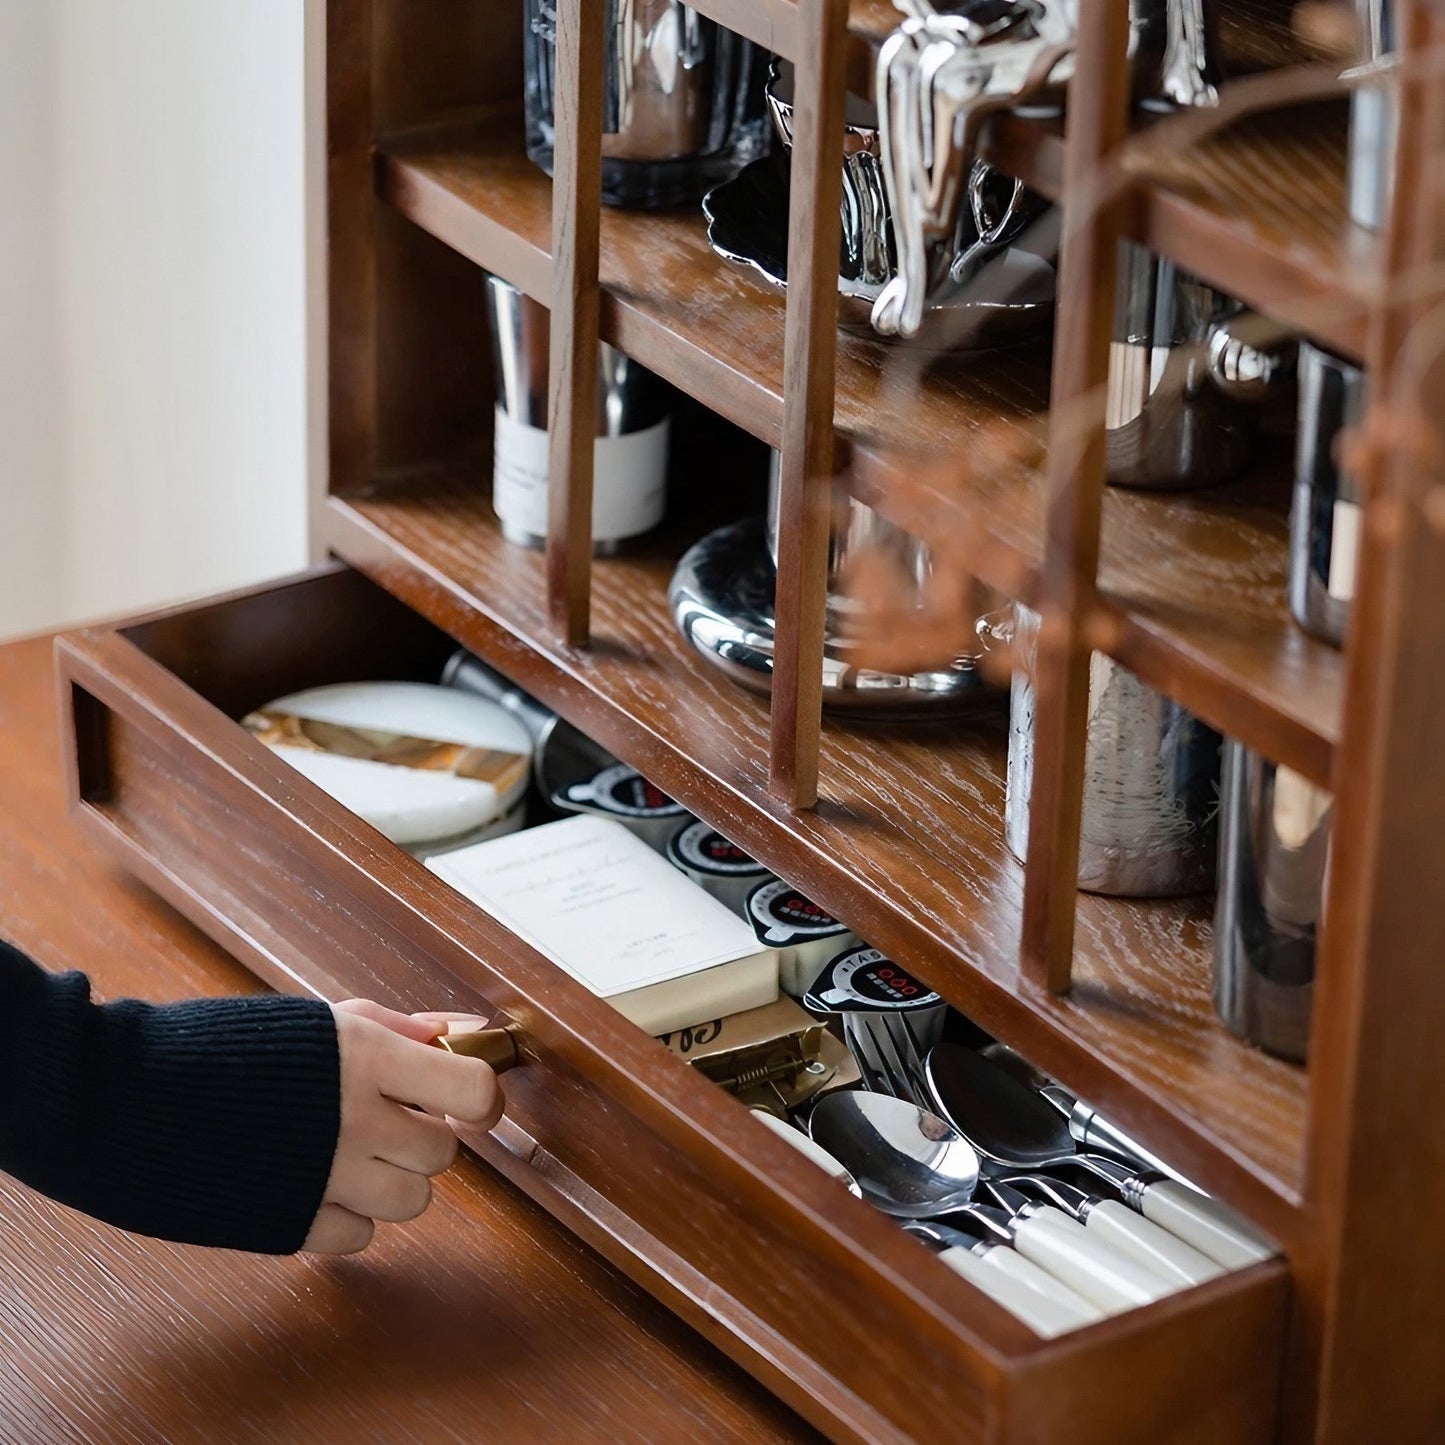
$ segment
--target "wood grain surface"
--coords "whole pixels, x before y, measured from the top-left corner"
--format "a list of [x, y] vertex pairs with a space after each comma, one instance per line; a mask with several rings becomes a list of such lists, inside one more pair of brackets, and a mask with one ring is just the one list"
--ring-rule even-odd
[[[1033, 1398], [1094, 1397], [1072, 1445], [1117, 1445], [1116, 1421], [1127, 1415], [1147, 1437], [1214, 1445], [1225, 1428], [1244, 1445], [1268, 1438], [1286, 1273], [1280, 1261], [1244, 1271], [1057, 1341], [1042, 1341], [758, 1124], [745, 1110], [341, 805], [300, 778], [233, 720], [280, 687], [340, 676], [434, 676], [447, 639], [355, 571], [333, 566], [300, 578], [169, 611], [119, 630], [94, 628], [64, 639], [57, 653], [77, 720], [79, 753], [77, 813], [141, 875], [258, 973], [279, 986], [333, 997], [362, 993], [408, 1010], [440, 1001], [512, 1021], [525, 1058], [506, 1078], [507, 1120], [493, 1133], [464, 1135], [486, 1158], [843, 1445], [949, 1438], [972, 1445], [1024, 1438]], [[1100, 1382], [1129, 1377], [1132, 1360], [1155, 1358], [1168, 1338], [1209, 1340], [1207, 1362], [1176, 1347], [1119, 1403]], [[930, 1371], [856, 1368], [878, 1356], [880, 1339], [901, 1359], [934, 1361]], [[1221, 1388], [1248, 1375], [1248, 1389]]]
[[[752, 272], [718, 257], [707, 244], [704, 218], [695, 207], [661, 212], [630, 212], [606, 208], [602, 217], [601, 336], [741, 427], [776, 447], [782, 434], [785, 297]], [[496, 272], [544, 304], [550, 299], [552, 184], [526, 157], [519, 132], [492, 122], [487, 125], [457, 125], [399, 138], [382, 145], [378, 183], [381, 195], [410, 219], [486, 269]], [[949, 450], [963, 445], [980, 428], [1003, 418], [1026, 419], [1040, 412], [1047, 394], [1048, 354], [1037, 348], [959, 356], [925, 368], [901, 362], [899, 351], [851, 330], [837, 336], [835, 426], [844, 435]]]
[[[488, 1168], [466, 1157], [439, 1184], [433, 1209], [410, 1225], [384, 1227], [373, 1250], [348, 1261], [261, 1258], [129, 1237], [0, 1180], [0, 1439], [11, 1445], [126, 1442], [423, 1441], [804, 1441], [818, 1438], [775, 1399]], [[43, 638], [0, 648], [0, 810], [0, 932], [54, 968], [86, 968], [103, 995], [162, 999], [257, 991], [257, 980], [165, 905], [94, 851], [64, 814], [50, 641]]]
[[[1342, 664], [1339, 652], [1302, 634], [1290, 621], [1286, 601], [1289, 456], [1277, 445], [1261, 443], [1258, 470], [1248, 482], [1186, 494], [1133, 493], [1111, 488], [1105, 497], [1100, 589], [1119, 623], [1111, 635], [1118, 659], [1216, 724], [1317, 781], [1327, 782], [1339, 729]], [[690, 211], [645, 214], [608, 211], [603, 214], [602, 335], [732, 421], [776, 447], [781, 441], [784, 298], [712, 254], [700, 219]], [[1047, 396], [1047, 354], [1027, 349], [958, 357], [928, 367], [859, 335], [838, 333], [836, 423], [839, 432], [871, 450], [887, 442], [927, 458], [967, 453], [970, 438], [999, 423], [1038, 424]], [[382, 156], [382, 193], [418, 224], [541, 300], [549, 295], [550, 186], [512, 139], [465, 129], [410, 139]], [[984, 576], [1007, 593], [1036, 585], [1042, 554], [1043, 523], [1039, 493], [1026, 476], [974, 477], [964, 515], [935, 509], [930, 524], [979, 538], [974, 561]], [[875, 481], [866, 499], [888, 512], [911, 498]], [[920, 498], [914, 515], [928, 515], [930, 498]], [[914, 491], [927, 472], [910, 469]]]
[[501, 540], [489, 503], [489, 468], [483, 464], [412, 475], [363, 495], [331, 501], [327, 535], [336, 551], [569, 717], [875, 943], [937, 984], [952, 1001], [1198, 1177], [1288, 1237], [1302, 1165], [1304, 1074], [1238, 1043], [1217, 1023], [1209, 997], [1210, 899], [1140, 903], [1081, 896], [1074, 992], [1054, 999], [1023, 987], [1017, 969], [1022, 873], [1002, 842], [1005, 706], [979, 721], [905, 729], [826, 720], [821, 753], [822, 800], [816, 813], [792, 815], [767, 793], [767, 704], [730, 683], [693, 653], [672, 624], [665, 593], [676, 558], [709, 522], [682, 520], [635, 552], [594, 566], [593, 646], [589, 655], [556, 648], [545, 625], [540, 557]]
[[[1093, 644], [1224, 731], [1328, 787], [1342, 730], [1345, 662], [1340, 651], [1307, 635], [1291, 621], [1287, 603], [1289, 515], [1293, 466], [1290, 440], [1270, 430], [1261, 430], [1252, 468], [1238, 481], [1192, 492], [1171, 494], [1110, 487], [1104, 494], [1098, 588], [1108, 624], [1099, 628]], [[1043, 564], [1042, 486], [1037, 476], [1024, 471], [976, 476], [965, 491], [941, 471], [910, 458], [868, 454], [855, 469], [852, 484], [858, 495], [907, 530], [949, 529], [953, 537], [977, 539], [967, 555], [982, 577], [1008, 596], [1035, 596]]]

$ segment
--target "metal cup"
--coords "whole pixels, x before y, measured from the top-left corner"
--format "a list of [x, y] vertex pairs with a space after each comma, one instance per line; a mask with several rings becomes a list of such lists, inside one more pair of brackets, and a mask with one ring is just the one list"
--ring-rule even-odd
[[[1152, 689], [1107, 656], [1092, 654], [1078, 884], [1086, 892], [1125, 897], [1166, 897], [1208, 891], [1215, 877], [1220, 735], [1171, 699]], [[1014, 610], [1013, 634], [1016, 664], [1013, 678], [1005, 812], [1006, 845], [1021, 862], [1026, 857], [1033, 767], [1035, 695], [1031, 677], [1040, 619], [1037, 613], [1018, 604]]]
[[[494, 441], [494, 504], [504, 537], [525, 547], [544, 548], [547, 528], [548, 449], [547, 425], [550, 319], [547, 309], [501, 278], [488, 275], [487, 290], [497, 394]], [[664, 513], [669, 435], [668, 390], [658, 377], [611, 346], [599, 342], [593, 510], [594, 555], [611, 555], [628, 539], [648, 532], [660, 522]]]
[[[882, 550], [901, 565], [902, 574], [922, 590], [926, 584], [932, 567], [930, 550], [922, 540], [891, 523], [877, 511], [849, 494], [835, 496], [829, 539], [827, 601], [830, 623], [840, 627], [852, 604], [840, 588], [849, 559], [866, 552]], [[781, 454], [775, 450], [771, 452], [766, 530], [768, 551], [775, 568], [779, 565], [778, 539], [781, 505]]]
[[1321, 916], [1332, 826], [1331, 794], [1231, 739], [1225, 743], [1218, 894], [1214, 930], [1214, 995], [1217, 1012], [1230, 1031], [1270, 1052], [1303, 1063], [1307, 1051], [1313, 988], [1316, 935]]
[[[767, 127], [761, 98], [767, 56], [751, 43], [676, 0], [588, 0], [606, 6], [602, 183], [602, 200], [611, 205], [655, 208], [690, 202], [765, 152]], [[551, 175], [554, 161], [556, 92], [556, 0], [524, 0], [527, 140], [528, 156]]]
[[[1397, 100], [1386, 84], [1378, 83], [1360, 86], [1352, 93], [1347, 168], [1348, 211], [1354, 222], [1375, 232], [1381, 229], [1389, 202], [1393, 179]], [[1377, 62], [1394, 51], [1396, 29], [1394, 0], [1355, 0], [1365, 62]]]
[[1358, 424], [1365, 410], [1366, 376], [1360, 367], [1311, 344], [1300, 345], [1300, 396], [1290, 549], [1289, 601], [1293, 618], [1306, 632], [1336, 645], [1343, 644], [1355, 588], [1362, 507], [1353, 478], [1339, 466], [1335, 452], [1340, 431]]
[[1253, 454], [1254, 416], [1247, 403], [1265, 400], [1292, 371], [1293, 343], [1266, 348], [1252, 344], [1245, 335], [1251, 320], [1240, 304], [1144, 248], [1127, 242], [1120, 245], [1115, 318], [1106, 401], [1107, 480], [1114, 485], [1156, 490], [1178, 490], [1221, 483], [1238, 473]]

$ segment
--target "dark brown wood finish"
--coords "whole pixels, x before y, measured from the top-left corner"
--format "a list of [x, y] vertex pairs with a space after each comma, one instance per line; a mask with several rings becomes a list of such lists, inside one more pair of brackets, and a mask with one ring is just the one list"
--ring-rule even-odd
[[1311, 1053], [1329, 1066], [1312, 1069], [1308, 1183], [1314, 1226], [1300, 1258], [1292, 1344], [1294, 1377], [1321, 1376], [1318, 1393], [1300, 1391], [1289, 1398], [1286, 1439], [1344, 1445], [1380, 1431], [1408, 1440], [1437, 1439], [1445, 1425], [1445, 1384], [1426, 1358], [1445, 1331], [1445, 1258], [1432, 1240], [1399, 1222], [1398, 1200], [1408, 1199], [1412, 1218], [1436, 1220], [1445, 1206], [1445, 1156], [1435, 1124], [1445, 1100], [1436, 1054], [1445, 1016], [1439, 969], [1445, 954], [1445, 863], [1440, 840], [1439, 733], [1445, 710], [1445, 483], [1445, 353], [1440, 330], [1439, 267], [1445, 252], [1445, 191], [1439, 175], [1445, 116], [1438, 66], [1445, 53], [1445, 19], [1434, 5], [1410, 3], [1398, 14], [1403, 63], [1396, 178], [1381, 248], [1388, 304], [1375, 313], [1370, 348], [1371, 405], [1362, 473], [1366, 511], [1358, 594], [1351, 626], [1343, 765], [1337, 775], [1330, 878]]
[[[108, 713], [101, 757], [87, 759], [76, 775], [95, 779], [95, 798], [74, 800], [87, 824], [150, 882], [269, 982], [285, 989], [371, 996], [403, 1008], [444, 1005], [506, 1015], [521, 1031], [525, 1062], [507, 1078], [508, 1128], [468, 1140], [539, 1198], [580, 1224], [610, 1256], [837, 1439], [868, 1442], [937, 1437], [983, 1442], [1027, 1438], [1036, 1393], [1058, 1400], [1092, 1380], [1122, 1377], [1148, 1339], [1209, 1338], [1210, 1362], [1167, 1348], [1150, 1380], [1115, 1408], [1090, 1385], [1096, 1408], [1073, 1436], [1082, 1445], [1117, 1441], [1115, 1414], [1162, 1437], [1206, 1444], [1227, 1424], [1243, 1443], [1268, 1440], [1273, 1413], [1262, 1341], [1279, 1341], [1284, 1268], [1266, 1264], [1047, 1345], [750, 1119], [745, 1110], [300, 777], [207, 700], [209, 692], [238, 710], [316, 675], [428, 671], [445, 638], [421, 639], [416, 618], [354, 573], [333, 570], [296, 583], [162, 616], [119, 633], [100, 628], [63, 640], [58, 653], [65, 697], [87, 696]], [[1247, 1367], [1264, 1371], [1262, 1391], [1230, 1396], [1222, 1384]], [[897, 1356], [932, 1368], [858, 1368], [878, 1355], [879, 1339]], [[373, 656], [391, 617], [399, 632]], [[1174, 1422], [1181, 1398], [1189, 1400], [1189, 1423]]]
[[557, 18], [556, 59], [555, 176], [552, 226], [554, 266], [552, 283], [549, 400], [549, 519], [547, 543], [549, 613], [560, 637], [570, 646], [584, 646], [588, 640], [595, 422], [597, 402], [598, 285], [603, 92], [604, 8], [583, 0], [560, 0]]
[[1017, 970], [1022, 873], [1002, 845], [1004, 700], [979, 724], [907, 730], [825, 722], [821, 760], [823, 805], [814, 813], [792, 816], [767, 791], [767, 703], [735, 688], [693, 653], [674, 629], [666, 601], [667, 582], [681, 549], [714, 522], [706, 513], [630, 556], [598, 562], [594, 570], [594, 651], [583, 657], [554, 646], [542, 607], [540, 559], [506, 544], [495, 529], [484, 470], [476, 465], [412, 476], [360, 497], [332, 501], [327, 535], [335, 551], [577, 723], [900, 961], [924, 974], [983, 1026], [1011, 1038], [1031, 1057], [1220, 1191], [1288, 1238], [1302, 1174], [1303, 1075], [1234, 1041], [1216, 1023], [1208, 994], [1209, 900], [1141, 904], [1081, 896], [1074, 992], [1058, 999], [1023, 988]]
[[[822, 139], [847, 87], [867, 91], [874, 46], [899, 13], [882, 0], [825, 0], [707, 0], [704, 11], [802, 62], [819, 141], [795, 154], [794, 189], [826, 224], [793, 213], [794, 305], [711, 254], [696, 213], [601, 214], [592, 273], [594, 191], [565, 163], [554, 238], [552, 186], [525, 162], [518, 137], [520, 6], [497, 18], [471, 0], [321, 0], [328, 24], [331, 494], [318, 511], [318, 537], [382, 587], [342, 572], [71, 645], [72, 787], [91, 823], [149, 880], [265, 977], [290, 987], [489, 1002], [518, 1020], [531, 1042], [506, 1129], [475, 1144], [529, 1192], [838, 1438], [1054, 1442], [1272, 1439], [1282, 1271], [1270, 1267], [1046, 1346], [819, 1178], [718, 1095], [258, 749], [228, 718], [283, 687], [345, 674], [433, 676], [448, 636], [466, 643], [943, 991], [949, 1000], [1279, 1236], [1300, 1282], [1284, 1396], [1290, 1444], [1349, 1445], [1380, 1423], [1398, 1440], [1430, 1439], [1445, 1413], [1432, 1368], [1445, 1254], [1432, 1237], [1445, 1168], [1433, 1138], [1441, 876], [1438, 732], [1445, 490], [1411, 404], [1439, 416], [1435, 361], [1405, 378], [1395, 359], [1437, 298], [1439, 101], [1420, 71], [1405, 110], [1397, 221], [1385, 248], [1345, 221], [1340, 85], [1291, 38], [1285, 0], [1224, 0], [1219, 9], [1234, 74], [1287, 63], [1292, 70], [1229, 79], [1220, 109], [1139, 125], [1102, 169], [1104, 217], [1063, 263], [1049, 479], [979, 480], [956, 515], [894, 485], [901, 443], [947, 461], [1002, 424], [1036, 429], [1048, 395], [1047, 357], [1023, 352], [918, 365], [843, 329], [826, 387], [813, 364], [833, 338], [822, 321], [837, 173]], [[892, 515], [963, 531], [980, 577], [1045, 604], [1043, 741], [1061, 785], [1077, 765], [1081, 658], [1101, 648], [1232, 735], [1338, 791], [1337, 838], [1310, 1073], [1254, 1053], [1216, 1024], [1209, 998], [1209, 902], [1136, 903], [1070, 896], [1071, 787], [1043, 788], [1028, 879], [1003, 850], [1000, 717], [911, 732], [825, 719], [815, 750], [805, 662], [817, 633], [819, 527], [807, 536], [826, 466], [831, 428], [860, 458], [855, 485]], [[568, 647], [548, 619], [546, 561], [499, 538], [485, 486], [488, 396], [480, 307], [482, 265], [553, 307], [575, 381], [595, 332], [788, 456], [789, 515], [802, 565], [785, 585], [780, 725], [687, 650], [667, 616], [665, 585], [680, 550], [739, 503], [701, 469], [663, 533], [552, 593], [572, 619], [591, 591], [591, 649]], [[1392, 409], [1374, 438], [1362, 589], [1348, 658], [1299, 635], [1283, 610], [1287, 457], [1264, 447], [1255, 476], [1189, 498], [1099, 494], [1093, 397], [1107, 332], [1108, 234], [1113, 225], [1257, 308], [1371, 364]], [[1089, 168], [1121, 134], [1122, 76], [1107, 58], [1083, 65], [1073, 93], [1072, 165], [1057, 124], [999, 119], [984, 137], [991, 161], [1087, 216]], [[943, 1363], [922, 1385], [857, 1368], [877, 1335]], [[568, 383], [553, 397], [570, 481], [578, 479], [583, 395]], [[1084, 44], [1117, 53], [1123, 0], [1097, 0]], [[601, 8], [569, 0], [562, 25], [584, 56]], [[1418, 0], [1406, 25], [1418, 58], [1440, 39], [1433, 8]], [[569, 68], [563, 115], [598, 79]]]
[[844, 129], [843, 66], [847, 0], [798, 0], [799, 58], [795, 66], [796, 111], [791, 182], [784, 364], [784, 401], [777, 542], [778, 558], [770, 749], [770, 784], [780, 800], [794, 808], [812, 808], [818, 798], [818, 758], [834, 448], [833, 435], [842, 173], [837, 154]]
[[[272, 1259], [175, 1246], [120, 1233], [0, 1179], [0, 1435], [14, 1441], [306, 1441], [318, 1445], [400, 1438], [439, 1445], [465, 1435], [544, 1442], [714, 1440], [764, 1445], [817, 1440], [811, 1428], [484, 1165], [464, 1156], [438, 1187], [429, 1213], [411, 1225], [383, 1228], [372, 1250], [352, 1260]], [[100, 997], [182, 998], [252, 993], [261, 987], [256, 977], [98, 851], [67, 816], [56, 722], [52, 639], [41, 637], [0, 648], [0, 812], [0, 933], [53, 969], [86, 971]]]
[[[1275, 448], [1263, 456], [1258, 477], [1226, 488], [1179, 496], [1109, 491], [1105, 498], [1101, 595], [1118, 622], [1100, 643], [1148, 681], [1310, 777], [1327, 782], [1340, 719], [1340, 657], [1294, 628], [1283, 601], [1288, 498], [1280, 485], [1290, 461]], [[781, 445], [783, 298], [709, 251], [699, 218], [684, 212], [653, 215], [609, 212], [603, 215], [601, 336], [771, 445]], [[526, 161], [515, 133], [499, 136], [465, 126], [408, 138], [384, 151], [379, 183], [384, 196], [411, 220], [542, 301], [550, 295], [548, 182]], [[910, 387], [899, 384], [896, 356], [885, 347], [845, 330], [837, 338], [835, 424], [842, 438], [871, 447], [889, 441], [920, 445], [933, 455], [967, 449], [969, 439], [1002, 420], [1031, 426], [1045, 404], [1048, 374], [1032, 351], [957, 357], [925, 370]], [[979, 537], [973, 565], [1006, 593], [1036, 589], [1044, 533], [1039, 492], [1015, 477], [976, 489], [960, 528]], [[900, 499], [875, 485], [867, 498], [889, 512]], [[936, 523], [945, 526], [957, 493], [940, 496]], [[669, 257], [664, 277], [654, 263], [658, 254]]]
[[1020, 968], [1027, 983], [1063, 994], [1071, 985], [1089, 691], [1090, 623], [1095, 607], [1105, 475], [1105, 395], [1110, 364], [1121, 203], [1104, 190], [1105, 165], [1128, 130], [1128, 51], [1132, 24], [1128, 9], [1109, 0], [1084, 0], [1079, 13], [1077, 72], [1098, 78], [1096, 86], [1071, 88], [1064, 166], [1066, 194], [1059, 272], [1060, 304], [1056, 334], [1044, 512], [1043, 557], [1037, 601], [1040, 618], [1035, 656], [1029, 664], [1035, 700], [1032, 777]]

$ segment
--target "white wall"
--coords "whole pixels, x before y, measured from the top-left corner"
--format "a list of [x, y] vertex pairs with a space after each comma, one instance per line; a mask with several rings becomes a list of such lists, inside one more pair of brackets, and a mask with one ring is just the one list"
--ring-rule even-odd
[[[25, 147], [23, 184], [31, 217], [20, 252], [38, 278], [20, 328], [0, 334], [0, 377], [33, 354], [52, 362], [35, 377], [41, 402], [17, 420], [0, 410], [0, 545], [9, 551], [51, 548], [53, 591], [26, 612], [0, 589], [0, 632], [118, 611], [240, 584], [293, 569], [305, 560], [306, 485], [303, 197], [303, 0], [0, 0], [0, 118], [9, 152], [18, 126], [29, 131], [49, 163], [40, 167]], [[21, 14], [28, 20], [29, 62], [20, 61], [9, 34]], [[42, 460], [15, 467], [12, 429]], [[10, 237], [0, 231], [0, 276], [10, 267]], [[51, 467], [43, 498], [28, 479]], [[8, 181], [17, 157], [0, 153], [0, 174]], [[11, 69], [22, 73], [24, 96], [11, 96]]]
[[0, 634], [42, 627], [62, 612], [61, 533], [63, 502], [59, 438], [59, 365], [56, 334], [55, 205], [52, 165], [55, 143], [54, 47], [53, 0], [0, 0]]

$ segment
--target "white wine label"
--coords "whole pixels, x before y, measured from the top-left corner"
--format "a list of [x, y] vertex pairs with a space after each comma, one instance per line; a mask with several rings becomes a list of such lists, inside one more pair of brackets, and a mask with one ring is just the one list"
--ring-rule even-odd
[[1337, 498], [1333, 505], [1331, 547], [1327, 585], [1329, 596], [1340, 601], [1352, 601], [1355, 594], [1362, 515], [1362, 508], [1358, 503]]
[[[670, 421], [666, 419], [649, 428], [617, 437], [596, 438], [594, 451], [593, 540], [611, 542], [639, 535], [656, 527], [663, 517]], [[548, 430], [516, 421], [498, 404], [495, 415], [494, 452], [494, 506], [498, 516], [512, 532], [543, 538], [547, 532]]]

